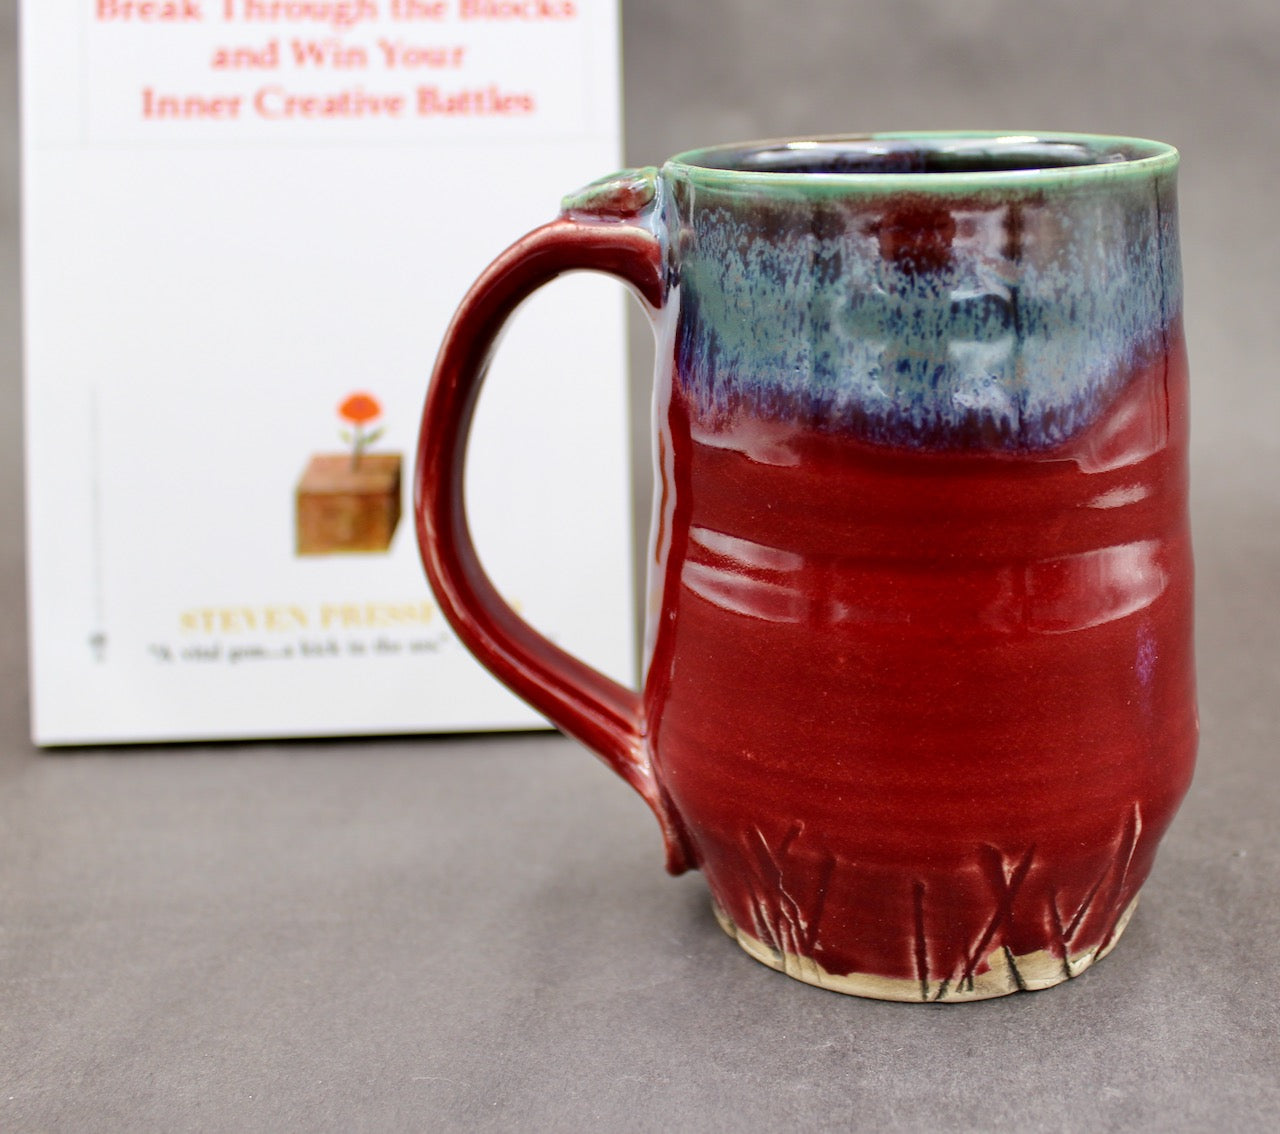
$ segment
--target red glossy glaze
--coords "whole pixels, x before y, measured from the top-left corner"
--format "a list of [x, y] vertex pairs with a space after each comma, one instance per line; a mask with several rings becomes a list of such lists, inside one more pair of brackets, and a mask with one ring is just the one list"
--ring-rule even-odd
[[903, 452], [742, 414], [700, 429], [675, 385], [661, 426], [666, 485], [657, 549], [665, 599], [655, 621], [646, 705], [657, 776], [721, 907], [738, 925], [777, 950], [813, 958], [827, 971], [958, 983], [981, 972], [993, 950], [1075, 956], [1106, 945], [1149, 870], [1156, 847], [1190, 781], [1196, 734], [1191, 646], [1191, 561], [1186, 506], [1186, 364], [1177, 328], [1169, 351], [1132, 374], [1107, 413], [1068, 447], [1031, 457]]
[[523, 299], [561, 274], [575, 270], [596, 270], [623, 280], [651, 309], [660, 306], [664, 293], [661, 245], [652, 231], [634, 224], [562, 218], [528, 234], [491, 264], [463, 300], [447, 332], [429, 387], [418, 445], [415, 481], [415, 519], [424, 567], [443, 611], [461, 640], [498, 677], [570, 735], [582, 741], [637, 790], [654, 811], [664, 831], [669, 870], [685, 870], [681, 844], [660, 799], [643, 733], [639, 696], [560, 649], [522, 620], [500, 596], [479, 563], [467, 523], [462, 478], [470, 425], [481, 386], [504, 323]]

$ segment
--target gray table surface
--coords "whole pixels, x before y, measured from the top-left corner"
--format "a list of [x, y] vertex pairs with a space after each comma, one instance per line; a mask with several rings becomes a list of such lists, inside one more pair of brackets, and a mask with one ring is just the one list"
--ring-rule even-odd
[[1122, 944], [1098, 967], [1057, 990], [962, 1006], [909, 1006], [854, 1000], [800, 985], [749, 960], [713, 924], [700, 876], [665, 877], [657, 832], [642, 803], [576, 745], [554, 734], [36, 752], [27, 739], [17, 312], [13, 0], [2, 0], [4, 280], [0, 284], [0, 380], [12, 411], [0, 420], [0, 597], [5, 615], [0, 644], [0, 1130], [39, 1130], [841, 1129], [875, 1131], [1273, 1130], [1280, 1127], [1280, 785], [1275, 756], [1280, 727], [1280, 389], [1274, 366], [1279, 288], [1274, 190], [1280, 177], [1275, 75], [1280, 74], [1280, 12], [1273, 3], [1231, 0], [1210, 6], [1004, 3], [774, 4], [761, 0], [625, 3], [629, 155], [643, 163], [693, 143], [779, 133], [890, 126], [1044, 125], [1165, 136], [1181, 145], [1188, 323], [1195, 382], [1194, 490], [1203, 738], [1198, 776]]

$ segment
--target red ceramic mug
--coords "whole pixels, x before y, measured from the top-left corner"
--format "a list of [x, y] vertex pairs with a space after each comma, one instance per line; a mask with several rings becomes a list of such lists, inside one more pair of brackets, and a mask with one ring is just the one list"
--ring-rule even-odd
[[[1080, 135], [913, 134], [817, 139], [710, 148], [600, 182], [566, 201], [561, 218], [519, 240], [482, 275], [449, 328], [427, 398], [417, 471], [419, 537], [430, 582], [460, 638], [500, 679], [610, 764], [641, 794], [661, 822], [670, 871], [704, 870], [721, 924], [756, 958], [808, 983], [875, 998], [951, 1002], [1046, 987], [1076, 975], [1116, 944], [1191, 775], [1197, 733], [1191, 633], [1192, 572], [1187, 513], [1187, 389], [1175, 196], [1176, 150], [1152, 141]], [[645, 302], [658, 338], [655, 493], [644, 682], [640, 693], [620, 686], [548, 642], [504, 604], [478, 564], [461, 502], [468, 425], [488, 359], [507, 315], [538, 286], [578, 268], [622, 278]]]

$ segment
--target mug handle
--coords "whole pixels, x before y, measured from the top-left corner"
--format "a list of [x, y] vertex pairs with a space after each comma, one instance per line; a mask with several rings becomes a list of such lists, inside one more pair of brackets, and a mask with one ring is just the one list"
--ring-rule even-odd
[[567, 200], [560, 218], [526, 235], [501, 254], [481, 275], [461, 303], [447, 331], [438, 356], [425, 403], [417, 453], [414, 505], [418, 539], [425, 570], [442, 610], [460, 640], [498, 678], [561, 729], [596, 753], [643, 797], [659, 820], [666, 845], [668, 870], [677, 875], [690, 867], [683, 836], [660, 788], [647, 747], [641, 697], [557, 646], [523, 620], [498, 593], [478, 559], [465, 512], [463, 479], [467, 442], [478, 395], [506, 322], [525, 297], [564, 273], [580, 269], [602, 272], [625, 282], [644, 303], [652, 321], [666, 300], [664, 251], [658, 223], [656, 170], [638, 170], [600, 180]]

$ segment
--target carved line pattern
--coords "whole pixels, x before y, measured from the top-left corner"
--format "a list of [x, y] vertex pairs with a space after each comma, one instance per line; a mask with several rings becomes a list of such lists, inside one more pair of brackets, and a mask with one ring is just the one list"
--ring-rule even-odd
[[[744, 838], [748, 863], [755, 868], [748, 882], [750, 907], [756, 936], [775, 956], [777, 967], [790, 971], [792, 959], [801, 965], [813, 959], [832, 878], [839, 864], [835, 856], [824, 850], [807, 854], [803, 871], [786, 869], [804, 832], [803, 821], [794, 821], [775, 849], [758, 828]], [[995, 901], [994, 912], [965, 956], [962, 968], [937, 980], [931, 974], [927, 920], [928, 886], [920, 878], [912, 884], [913, 956], [921, 1001], [939, 1002], [955, 995], [974, 992], [977, 969], [1001, 931], [1013, 925], [1014, 903], [1035, 862], [1036, 848], [1034, 844], [1014, 860], [989, 843], [978, 848], [979, 862]], [[1054, 943], [1062, 958], [1063, 979], [1071, 978], [1089, 965], [1112, 944], [1129, 903], [1123, 903], [1130, 869], [1142, 831], [1141, 807], [1135, 803], [1118, 835], [1113, 857], [1089, 888], [1068, 922], [1064, 923], [1057, 889], [1050, 892], [1048, 904]], [[1105, 889], [1104, 907], [1114, 911], [1109, 926], [1098, 944], [1073, 960], [1073, 939]], [[1009, 945], [998, 947], [1015, 988], [1023, 990], [1029, 987]], [[791, 889], [799, 877], [805, 879], [813, 900], [805, 901]]]

